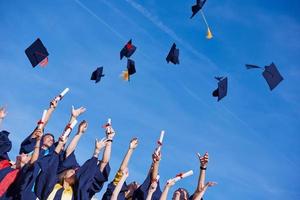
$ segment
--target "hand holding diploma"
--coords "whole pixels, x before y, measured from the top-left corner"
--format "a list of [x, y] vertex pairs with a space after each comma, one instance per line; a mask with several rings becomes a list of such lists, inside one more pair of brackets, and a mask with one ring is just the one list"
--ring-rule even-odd
[[69, 88], [65, 88], [56, 98], [55, 96], [55, 101], [60, 101], [65, 95], [65, 94], [69, 92]]

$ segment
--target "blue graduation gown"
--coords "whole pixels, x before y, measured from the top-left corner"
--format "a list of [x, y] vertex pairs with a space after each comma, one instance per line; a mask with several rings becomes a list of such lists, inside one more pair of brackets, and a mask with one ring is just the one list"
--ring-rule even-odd
[[99, 163], [95, 175], [93, 179], [93, 182], [91, 186], [88, 190], [89, 196], [89, 198], [91, 198], [102, 189], [105, 182], [109, 180], [108, 179], [110, 172], [110, 166], [108, 162], [102, 173], [99, 169], [100, 165]]
[[[107, 187], [107, 189], [105, 193], [103, 195], [102, 200], [110, 200], [112, 195], [115, 188], [115, 186], [112, 181]], [[119, 194], [117, 198], [117, 200], [125, 200], [125, 193], [128, 189], [126, 182], [124, 182], [124, 183]]]
[[[151, 175], [150, 172], [144, 181], [142, 185], [140, 185], [138, 189], [134, 191], [132, 199], [135, 200], [145, 200], [147, 197], [149, 188], [151, 184]], [[159, 200], [162, 193], [161, 189], [160, 188], [159, 181], [156, 190], [153, 194], [151, 199], [154, 200]]]

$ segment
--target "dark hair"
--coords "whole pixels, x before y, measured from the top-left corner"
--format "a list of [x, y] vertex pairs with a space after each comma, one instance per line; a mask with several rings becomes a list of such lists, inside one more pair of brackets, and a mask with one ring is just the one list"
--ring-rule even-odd
[[[190, 196], [188, 191], [184, 188], [178, 188], [174, 193], [177, 191], [183, 190], [187, 195], [187, 199], [189, 199]], [[184, 195], [181, 191], [180, 194], [180, 199], [183, 199], [184, 198], [183, 194]]]

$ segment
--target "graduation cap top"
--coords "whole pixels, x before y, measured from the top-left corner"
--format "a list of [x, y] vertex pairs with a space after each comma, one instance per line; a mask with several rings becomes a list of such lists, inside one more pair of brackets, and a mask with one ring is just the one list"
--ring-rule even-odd
[[132, 44], [132, 40], [130, 39], [125, 46], [121, 49], [120, 54], [120, 58], [121, 60], [124, 56], [128, 58], [135, 52], [136, 48], [137, 47]]
[[[272, 62], [269, 66], [265, 66], [264, 71], [262, 73], [263, 76], [269, 86], [269, 87], [271, 91], [276, 87], [278, 86], [281, 81], [283, 81], [284, 78], [282, 77], [275, 64]], [[262, 67], [255, 65], [250, 64], [246, 64], [246, 68], [248, 69], [261, 68], [262, 70]]]
[[48, 64], [48, 56], [49, 54], [47, 50], [40, 39], [39, 38], [31, 44], [25, 51], [25, 53], [27, 56], [33, 67], [37, 66], [39, 64], [42, 66], [44, 66]]
[[93, 80], [95, 80], [95, 83], [97, 83], [102, 79], [100, 78], [104, 77], [103, 71], [103, 67], [98, 67], [92, 74], [90, 79]]
[[228, 81], [227, 77], [223, 78], [225, 77], [214, 77], [219, 81], [218, 83], [218, 87], [217, 89], [213, 91], [212, 95], [215, 97], [218, 97], [218, 101], [219, 101], [227, 95], [227, 91]]
[[196, 3], [196, 5], [194, 5], [191, 7], [192, 11], [193, 12], [191, 17], [189, 18], [192, 18], [201, 10], [204, 5], [206, 1], [207, 0], [197, 0]]
[[168, 63], [171, 62], [174, 64], [179, 64], [179, 49], [176, 48], [176, 44], [174, 42], [166, 58], [166, 60]]

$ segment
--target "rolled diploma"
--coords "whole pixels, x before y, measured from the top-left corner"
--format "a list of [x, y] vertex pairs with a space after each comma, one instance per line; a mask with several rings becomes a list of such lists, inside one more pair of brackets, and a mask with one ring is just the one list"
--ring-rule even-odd
[[157, 155], [159, 151], [160, 152], [163, 140], [165, 131], [163, 130], [162, 129], [160, 136], [158, 143], [159, 143], [157, 149], [156, 150]]
[[108, 118], [107, 124], [110, 125], [111, 125], [111, 118]]
[[56, 101], [61, 100], [68, 91], [69, 93], [69, 88], [65, 88], [60, 94], [60, 95], [55, 98]]
[[45, 121], [47, 110], [44, 110], [43, 113], [42, 117], [40, 122], [43, 122], [38, 124], [38, 128], [41, 128], [43, 124], [44, 122], [45, 124]]
[[64, 132], [61, 137], [65, 140], [70, 134], [72, 130], [75, 126], [77, 124], [77, 120], [74, 120], [71, 124], [70, 126], [71, 128], [72, 129], [68, 128], [64, 131]]
[[162, 130], [160, 135], [159, 142], [161, 144], [162, 144], [164, 136], [165, 131], [163, 130]]
[[187, 177], [193, 175], [193, 171], [191, 170], [183, 174], [181, 175], [183, 176], [178, 176], [172, 179], [176, 182], [179, 181], [179, 180]]

